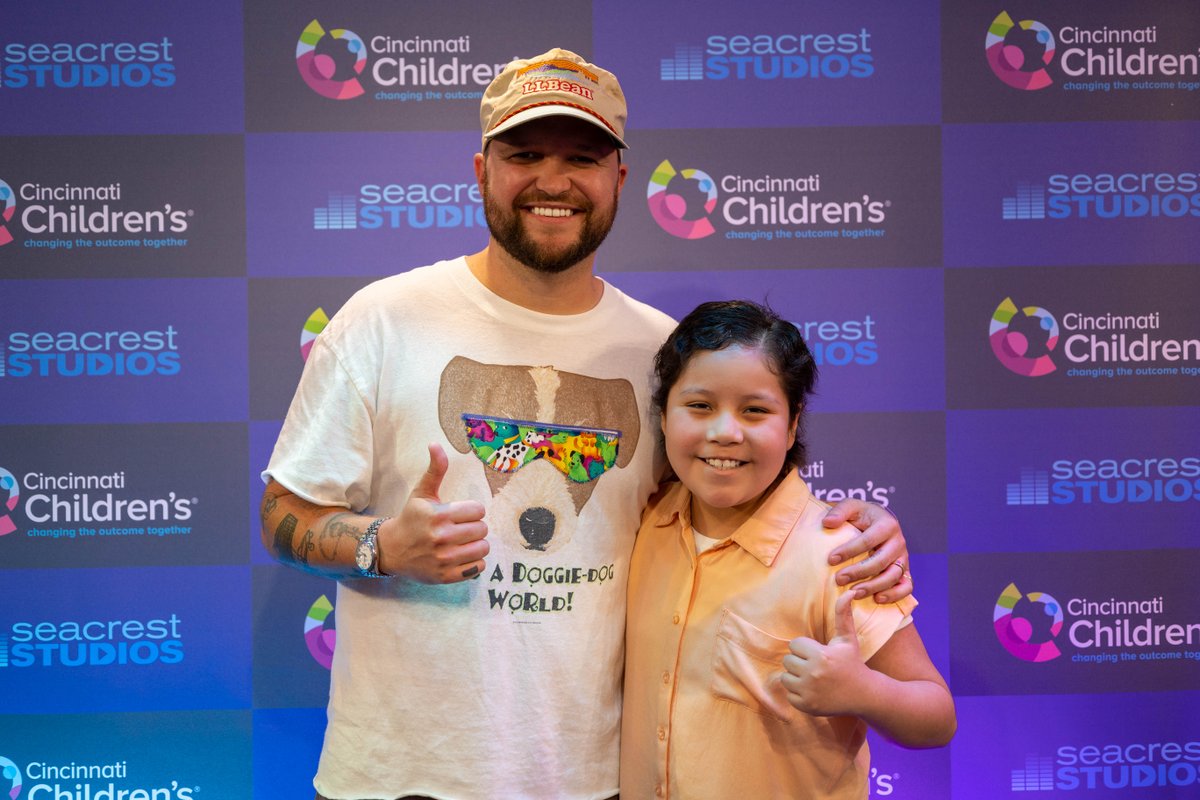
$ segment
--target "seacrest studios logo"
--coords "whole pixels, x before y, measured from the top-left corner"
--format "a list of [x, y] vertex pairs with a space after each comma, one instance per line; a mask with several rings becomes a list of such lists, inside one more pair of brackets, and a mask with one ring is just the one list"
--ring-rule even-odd
[[355, 192], [329, 191], [326, 205], [313, 208], [313, 230], [324, 231], [424, 230], [429, 229], [486, 228], [486, 223], [479, 186], [473, 182], [418, 182], [405, 183], [364, 183]]
[[874, 198], [868, 194], [844, 196], [824, 186], [820, 174], [788, 176], [725, 174], [715, 180], [709, 172], [695, 168], [678, 169], [666, 158], [654, 169], [647, 186], [647, 203], [650, 214], [661, 229], [675, 237], [690, 240], [702, 239], [722, 231], [724, 238], [731, 240], [766, 241], [793, 239], [860, 239], [884, 237], [886, 220], [891, 201]]
[[1011, 792], [1067, 791], [1085, 789], [1130, 790], [1130, 796], [1148, 797], [1143, 788], [1196, 787], [1200, 782], [1200, 741], [1156, 741], [1127, 743], [1097, 742], [1064, 744], [1056, 748], [1052, 757], [1029, 753], [1020, 767], [1011, 770]]
[[11, 228], [18, 227], [24, 235], [21, 247], [33, 249], [154, 249], [186, 247], [195, 211], [172, 202], [143, 198], [129, 198], [119, 181], [103, 184], [43, 183], [36, 181], [17, 182], [16, 187], [0, 179], [0, 246], [13, 242], [15, 238]]
[[[174, 492], [139, 492], [130, 485], [126, 472], [118, 471], [104, 474], [68, 472], [64, 473], [26, 472], [19, 477], [0, 466], [0, 536], [21, 531], [25, 537], [34, 539], [75, 540], [111, 537], [162, 537], [188, 535], [193, 531], [190, 523], [199, 500], [195, 497]], [[18, 513], [25, 523], [22, 528], [13, 517]]]
[[16, 621], [6, 629], [0, 629], [0, 668], [22, 669], [35, 668], [111, 667], [116, 668], [145, 666], [155, 664], [173, 665], [184, 661], [184, 643], [180, 629], [183, 621], [173, 612], [169, 617], [112, 619]]
[[992, 314], [988, 337], [994, 355], [1003, 366], [1018, 375], [1041, 378], [1069, 364], [1063, 373], [1070, 378], [1113, 379], [1155, 376], [1200, 377], [1200, 340], [1195, 335], [1166, 333], [1169, 327], [1195, 321], [1174, 322], [1156, 311], [1137, 314], [1108, 311], [1071, 310], [1057, 315], [1039, 306], [1018, 307], [1011, 298], [1005, 298]]
[[1200, 171], [1176, 172], [1164, 170], [1114, 173], [1054, 173], [1039, 179], [1017, 181], [1014, 194], [1001, 198], [1002, 219], [1008, 221], [1028, 221], [1074, 219], [1194, 219], [1200, 217]]
[[1015, 21], [1007, 11], [1001, 11], [988, 27], [985, 39], [985, 58], [995, 76], [1008, 86], [1025, 91], [1043, 90], [1056, 84], [1057, 75], [1063, 91], [1200, 91], [1200, 49], [1195, 42], [1185, 45], [1186, 49], [1180, 52], [1175, 45], [1160, 44], [1159, 27], [1152, 22], [1134, 27], [1110, 27], [1091, 20], [1085, 23], [1068, 22], [1051, 26], [1040, 21], [1028, 19]]
[[412, 35], [373, 34], [364, 36], [344, 28], [327, 29], [315, 18], [302, 32], [296, 45], [296, 64], [301, 77], [307, 86], [321, 96], [337, 100], [350, 100], [366, 96], [378, 101], [415, 102], [479, 101], [486, 86], [506, 65], [476, 61], [472, 55], [472, 44], [470, 35], [441, 38]]
[[23, 91], [44, 89], [97, 90], [120, 89], [147, 90], [174, 87], [177, 78], [171, 39], [165, 37], [136, 41], [56, 42], [34, 41], [6, 41], [0, 50], [0, 91]]
[[703, 44], [677, 43], [673, 55], [660, 59], [660, 77], [661, 81], [820, 79], [858, 79], [870, 77], [875, 71], [875, 60], [870, 41], [871, 33], [864, 27], [856, 31], [764, 33], [707, 36]]
[[1021, 467], [1018, 481], [1006, 484], [1006, 504], [1010, 506], [1081, 505], [1102, 504], [1107, 505], [1181, 503], [1200, 501], [1200, 456], [1160, 457], [1155, 456], [1089, 459], [1056, 459], [1046, 467]]
[[9, 332], [0, 339], [0, 380], [36, 378], [84, 378], [106, 376], [137, 378], [151, 376], [176, 376], [182, 369], [177, 329], [169, 325], [164, 329], [139, 330], [133, 329], [36, 331], [18, 330]]
[[[1200, 661], [1200, 621], [1179, 621], [1165, 596], [1097, 599], [1073, 597], [1062, 603], [1049, 593], [1038, 591], [1022, 593], [1015, 583], [1010, 583], [998, 597], [994, 610], [993, 625], [999, 643], [1013, 656], [1024, 661], [1040, 663], [1066, 656], [1066, 651], [1071, 650], [1070, 661], [1079, 664], [1114, 664], [1126, 662]], [[1187, 613], [1192, 613], [1191, 604], [1180, 604]]]
[[[24, 777], [28, 779], [28, 789], [25, 795], [26, 800], [154, 800], [193, 800], [201, 788], [172, 779], [169, 783], [137, 781], [136, 769], [131, 770], [128, 760], [108, 762], [80, 762], [57, 757], [29, 761], [24, 766]], [[12, 787], [5, 795], [12, 800], [19, 800], [23, 785], [22, 768], [10, 759], [0, 755], [0, 773], [5, 783], [12, 781]], [[0, 792], [4, 789], [4, 783], [0, 783]]]
[[316, 662], [326, 669], [330, 669], [336, 642], [336, 630], [333, 626], [334, 618], [334, 608], [326, 595], [322, 594], [309, 608], [304, 623], [304, 638], [308, 651]]

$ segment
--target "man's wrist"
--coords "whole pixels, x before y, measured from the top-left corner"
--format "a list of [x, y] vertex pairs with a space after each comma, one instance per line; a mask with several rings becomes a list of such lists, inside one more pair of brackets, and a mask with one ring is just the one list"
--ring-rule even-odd
[[372, 521], [368, 526], [358, 542], [355, 553], [355, 565], [359, 575], [366, 577], [378, 578], [387, 577], [380, 569], [381, 554], [378, 542], [378, 529], [391, 517], [380, 517]]

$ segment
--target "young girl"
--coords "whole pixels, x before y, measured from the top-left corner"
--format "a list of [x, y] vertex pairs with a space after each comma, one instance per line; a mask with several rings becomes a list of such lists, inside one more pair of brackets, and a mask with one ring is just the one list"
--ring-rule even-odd
[[766, 308], [747, 302], [704, 303], [685, 318], [656, 355], [658, 386], [654, 401], [659, 409], [667, 457], [679, 483], [666, 484], [645, 511], [631, 562], [621, 760], [622, 798], [867, 798], [870, 755], [865, 742], [866, 726], [909, 748], [939, 746], [949, 741], [956, 727], [952, 696], [926, 652], [909, 615], [916, 601], [880, 606], [867, 596], [852, 605], [854, 588], [838, 587], [826, 559], [829, 551], [855, 533], [849, 525], [830, 533], [820, 525], [828, 506], [814, 499], [795, 468], [805, 463], [801, 413], [817, 379], [814, 361], [798, 330]]

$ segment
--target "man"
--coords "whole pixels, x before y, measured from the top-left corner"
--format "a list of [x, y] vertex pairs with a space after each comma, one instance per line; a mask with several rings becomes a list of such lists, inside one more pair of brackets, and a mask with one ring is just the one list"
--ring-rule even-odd
[[[600, 798], [616, 795], [625, 596], [628, 562], [642, 507], [657, 483], [656, 426], [648, 404], [651, 356], [675, 323], [593, 275], [594, 253], [612, 225], [627, 169], [621, 162], [626, 105], [615, 76], [564, 50], [510, 64], [490, 85], [482, 100], [483, 149], [473, 160], [491, 236], [482, 252], [379, 280], [351, 298], [315, 343], [268, 469], [262, 510], [264, 544], [279, 560], [340, 580], [337, 599], [338, 643], [332, 667], [328, 725], [315, 787], [326, 798]], [[839, 510], [869, 532], [842, 559], [877, 548], [872, 558], [847, 569], [843, 581], [878, 575], [864, 590], [906, 596], [906, 553], [897, 524], [877, 507], [849, 504]]]

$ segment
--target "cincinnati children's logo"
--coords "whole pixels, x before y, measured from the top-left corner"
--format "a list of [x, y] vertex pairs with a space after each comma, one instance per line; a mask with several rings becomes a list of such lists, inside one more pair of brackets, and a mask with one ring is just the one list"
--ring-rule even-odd
[[10, 185], [5, 180], [0, 180], [0, 247], [14, 241], [14, 237], [8, 227], [15, 215], [16, 209], [15, 193]]
[[17, 509], [20, 499], [20, 492], [17, 478], [9, 471], [0, 466], [0, 519], [0, 537], [14, 532], [17, 528], [10, 513]]
[[1055, 42], [1053, 34], [1047, 26], [1034, 20], [1023, 20], [1015, 23], [1007, 12], [1001, 12], [992, 22], [988, 29], [985, 42], [985, 51], [988, 64], [995, 75], [1007, 85], [1024, 90], [1039, 90], [1051, 85], [1053, 81], [1045, 66], [1052, 63], [1055, 52]]
[[[1057, 23], [1054, 30], [1042, 22], [1029, 19], [1014, 21], [1007, 11], [1002, 11], [988, 26], [985, 38], [985, 56], [992, 73], [1006, 85], [1025, 91], [1038, 91], [1056, 85], [1063, 91], [1103, 92], [1122, 91], [1194, 91], [1200, 90], [1200, 56], [1195, 42], [1160, 42], [1158, 20], [1131, 18], [1116, 28], [1090, 16], [1083, 24]], [[1188, 26], [1170, 25], [1165, 28], [1168, 37], [1188, 36]], [[1130, 6], [1134, 14], [1151, 5]], [[1059, 75], [1057, 82], [1051, 70]]]
[[312, 90], [325, 97], [338, 100], [352, 99], [361, 96], [365, 91], [359, 77], [366, 67], [367, 55], [365, 43], [356, 33], [345, 29], [337, 28], [326, 31], [315, 18], [304, 30], [297, 42], [296, 61], [301, 77]]
[[[663, 160], [654, 171], [648, 184], [647, 201], [651, 215], [658, 225], [666, 232], [683, 239], [697, 239], [706, 237], [716, 232], [709, 218], [717, 204], [717, 194], [715, 182], [707, 173], [697, 169], [687, 169], [677, 172], [669, 160]], [[676, 191], [668, 191], [676, 176], [692, 183], [702, 198], [699, 212], [689, 212], [689, 203], [683, 194], [679, 193], [677, 184]]]
[[333, 625], [334, 619], [334, 608], [326, 595], [322, 594], [309, 608], [304, 623], [304, 637], [307, 648], [313, 659], [325, 669], [330, 669], [336, 642], [336, 631]]
[[1022, 594], [1014, 583], [1010, 583], [999, 596], [994, 609], [994, 629], [1000, 643], [1009, 653], [1025, 661], [1042, 662], [1057, 658], [1061, 652], [1054, 640], [1062, 631], [1064, 619], [1062, 608], [1055, 598], [1045, 592], [1030, 592], [1027, 596]]
[[21, 771], [16, 763], [4, 756], [0, 756], [0, 775], [4, 781], [0, 785], [0, 791], [7, 791], [7, 796], [12, 800], [17, 800], [22, 790], [23, 780]]
[[329, 323], [329, 318], [323, 308], [318, 307], [308, 318], [302, 328], [300, 336], [300, 350], [302, 358], [306, 362], [317, 338]]
[[717, 179], [704, 170], [693, 168], [677, 170], [669, 159], [665, 159], [654, 169], [647, 186], [647, 203], [651, 216], [660, 228], [675, 237], [691, 240], [706, 238], [719, 231], [713, 220], [720, 222], [724, 239], [759, 241], [806, 239], [867, 239], [884, 237], [887, 229], [873, 226], [884, 224], [892, 201], [875, 199], [866, 193], [844, 200], [826, 191], [820, 173], [792, 176], [726, 174]]
[[1010, 298], [1006, 298], [993, 313], [989, 331], [989, 338], [993, 352], [1002, 365], [1016, 374], [1034, 377], [1049, 374], [1056, 369], [1050, 354], [1057, 346], [1060, 333], [1058, 323], [1050, 312], [1037, 306], [1028, 306], [1018, 309]]

